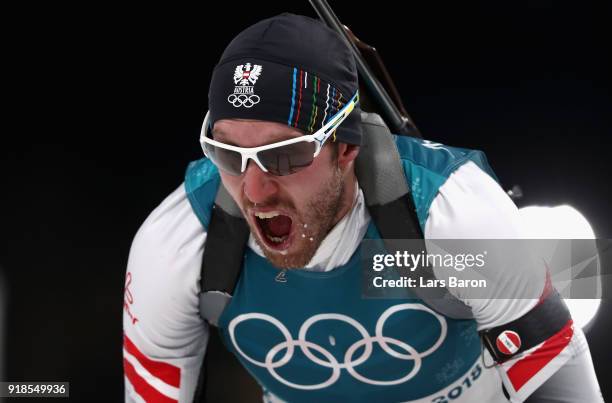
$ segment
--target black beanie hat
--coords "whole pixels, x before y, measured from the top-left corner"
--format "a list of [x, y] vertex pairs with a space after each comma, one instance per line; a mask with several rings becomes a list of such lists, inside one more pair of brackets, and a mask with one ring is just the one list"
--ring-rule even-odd
[[[226, 48], [213, 72], [208, 94], [209, 100], [210, 124], [218, 120], [232, 118], [264, 120], [280, 122], [312, 134], [320, 128], [358, 92], [358, 76], [354, 56], [339, 35], [317, 20], [304, 16], [285, 13], [262, 21], [249, 27], [237, 35]], [[357, 106], [336, 131], [336, 140], [357, 145], [361, 144], [360, 110]]]

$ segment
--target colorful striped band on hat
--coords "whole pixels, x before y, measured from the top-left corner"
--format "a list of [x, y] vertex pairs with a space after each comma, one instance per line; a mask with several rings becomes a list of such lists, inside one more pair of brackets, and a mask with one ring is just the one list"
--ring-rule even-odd
[[[287, 124], [293, 127], [301, 127], [305, 125], [299, 125], [300, 119], [305, 119], [307, 115], [306, 131], [312, 133], [321, 127], [327, 122], [327, 118], [330, 118], [338, 112], [343, 106], [343, 96], [340, 91], [333, 87], [328, 83], [323, 83], [324, 93], [320, 92], [322, 79], [311, 73], [309, 77], [308, 73], [294, 66], [292, 78], [292, 87], [291, 99]], [[306, 115], [302, 113], [303, 99], [308, 96], [311, 100], [309, 113]], [[310, 90], [308, 87], [310, 82]]]
[[[209, 91], [209, 104], [211, 124], [220, 119], [250, 119], [281, 122], [310, 134], [318, 130], [346, 104], [354, 93], [339, 88], [329, 79], [316, 72], [295, 66], [290, 66], [261, 59], [251, 58], [238, 58], [226, 61], [215, 68]], [[359, 107], [339, 126], [337, 135], [338, 140], [360, 145]]]

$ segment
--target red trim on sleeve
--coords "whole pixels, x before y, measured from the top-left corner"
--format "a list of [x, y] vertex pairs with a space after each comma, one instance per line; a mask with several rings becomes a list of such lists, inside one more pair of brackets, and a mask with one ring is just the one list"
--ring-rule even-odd
[[550, 275], [550, 270], [547, 263], [545, 261], [544, 264], [546, 268], [546, 274], [545, 283], [542, 294], [541, 295], [538, 302], [538, 306], [540, 304], [552, 293], [553, 289], [552, 283]]
[[179, 388], [180, 386], [180, 368], [165, 362], [151, 360], [138, 350], [135, 344], [124, 334], [124, 346], [127, 351], [139, 361], [139, 362], [147, 371], [167, 384]]
[[523, 386], [546, 365], [552, 360], [559, 355], [564, 348], [568, 345], [572, 338], [573, 334], [573, 321], [570, 319], [560, 331], [548, 339], [537, 349], [511, 366], [507, 372], [508, 377], [511, 382], [513, 387], [517, 391]]
[[160, 392], [148, 383], [135, 370], [132, 364], [130, 363], [124, 358], [123, 361], [125, 374], [137, 393], [148, 403], [178, 403], [178, 401], [168, 397]]

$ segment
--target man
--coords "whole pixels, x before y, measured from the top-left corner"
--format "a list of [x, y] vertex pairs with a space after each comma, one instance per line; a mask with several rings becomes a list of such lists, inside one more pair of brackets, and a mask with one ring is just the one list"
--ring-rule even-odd
[[[265, 401], [495, 402], [522, 401], [535, 392], [543, 402], [601, 401], [584, 336], [566, 317], [558, 330], [527, 352], [495, 366], [485, 365], [478, 332], [514, 322], [543, 304], [537, 299], [476, 300], [457, 295], [472, 310], [474, 319], [456, 319], [438, 312], [417, 297], [406, 301], [361, 298], [359, 260], [361, 240], [380, 238], [354, 167], [363, 135], [359, 111], [357, 73], [351, 53], [336, 34], [311, 18], [285, 14], [256, 23], [238, 35], [227, 47], [213, 73], [209, 91], [209, 111], [202, 129], [201, 143], [207, 157], [190, 165], [184, 183], [149, 216], [136, 236], [131, 250], [126, 278], [124, 321], [124, 363], [127, 401], [191, 402], [194, 398], [208, 341], [209, 323], [220, 327], [225, 343], [262, 386]], [[518, 210], [493, 178], [483, 154], [414, 139], [394, 137], [412, 199], [418, 226], [425, 238], [521, 238]], [[230, 301], [215, 318], [214, 307], [202, 298], [204, 288], [228, 267], [205, 267], [206, 275], [201, 275], [203, 253], [224, 253], [212, 250], [214, 217], [219, 214], [215, 201], [226, 190], [248, 225], [248, 248], [237, 256], [242, 269]], [[531, 287], [545, 300], [545, 272], [499, 272], [506, 288]], [[563, 390], [563, 380], [572, 377], [572, 390]], [[231, 236], [224, 238], [228, 246], [236, 242]]]

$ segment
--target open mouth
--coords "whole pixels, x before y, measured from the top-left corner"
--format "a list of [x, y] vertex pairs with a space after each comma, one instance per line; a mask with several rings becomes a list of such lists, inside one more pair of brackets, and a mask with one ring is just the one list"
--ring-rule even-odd
[[292, 219], [290, 216], [283, 214], [278, 211], [269, 211], [267, 212], [256, 212], [253, 214], [257, 225], [260, 237], [270, 249], [279, 250], [285, 250], [291, 245], [292, 223]]

